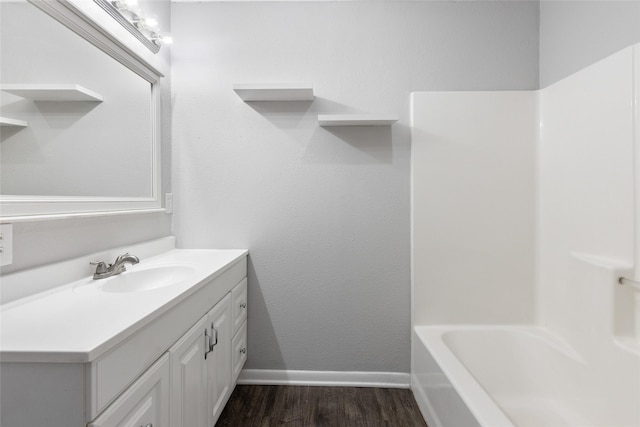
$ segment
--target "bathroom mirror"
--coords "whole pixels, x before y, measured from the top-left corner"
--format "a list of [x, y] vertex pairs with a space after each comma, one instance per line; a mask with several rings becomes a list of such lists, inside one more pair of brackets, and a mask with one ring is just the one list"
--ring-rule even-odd
[[136, 40], [130, 41], [112, 24], [113, 19], [90, 0], [18, 0], [0, 3], [0, 35], [2, 42], [0, 54], [0, 114], [2, 125], [0, 132], [0, 215], [2, 222], [155, 210], [160, 210], [159, 81], [162, 74], [156, 66], [137, 53], [135, 47]]

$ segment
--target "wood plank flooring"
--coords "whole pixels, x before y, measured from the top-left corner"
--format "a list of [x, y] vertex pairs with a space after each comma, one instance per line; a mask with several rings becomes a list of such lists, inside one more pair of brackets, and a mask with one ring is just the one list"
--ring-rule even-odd
[[411, 391], [406, 389], [337, 387], [297, 386], [277, 386], [237, 385], [215, 427], [269, 427], [284, 426], [307, 427], [427, 427], [423, 419]]

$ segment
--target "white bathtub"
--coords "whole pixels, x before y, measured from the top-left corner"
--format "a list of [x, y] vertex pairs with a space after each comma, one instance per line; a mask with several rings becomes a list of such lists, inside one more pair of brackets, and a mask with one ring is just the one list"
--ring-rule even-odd
[[412, 387], [415, 396], [430, 427], [515, 427], [640, 427], [640, 365], [638, 355], [618, 348], [613, 344], [586, 359], [560, 339], [543, 328], [521, 326], [513, 327], [479, 326], [419, 326], [414, 328], [412, 355]]

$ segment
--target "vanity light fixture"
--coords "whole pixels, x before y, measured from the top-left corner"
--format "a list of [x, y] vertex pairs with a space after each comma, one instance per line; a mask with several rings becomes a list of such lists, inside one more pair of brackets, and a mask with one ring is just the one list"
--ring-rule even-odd
[[167, 36], [162, 36], [159, 32], [159, 23], [157, 19], [152, 17], [145, 17], [138, 3], [138, 0], [93, 0], [102, 8], [132, 34], [137, 38], [150, 50], [154, 53], [157, 53], [163, 44], [170, 44], [171, 38]]

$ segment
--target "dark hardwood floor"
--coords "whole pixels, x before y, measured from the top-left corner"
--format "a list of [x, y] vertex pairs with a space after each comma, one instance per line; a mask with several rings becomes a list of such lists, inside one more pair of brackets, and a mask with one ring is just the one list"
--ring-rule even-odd
[[411, 391], [406, 389], [337, 387], [297, 386], [277, 386], [237, 385], [215, 427], [267, 427], [284, 426], [307, 427], [325, 426], [346, 427], [410, 427], [427, 426], [422, 417]]

